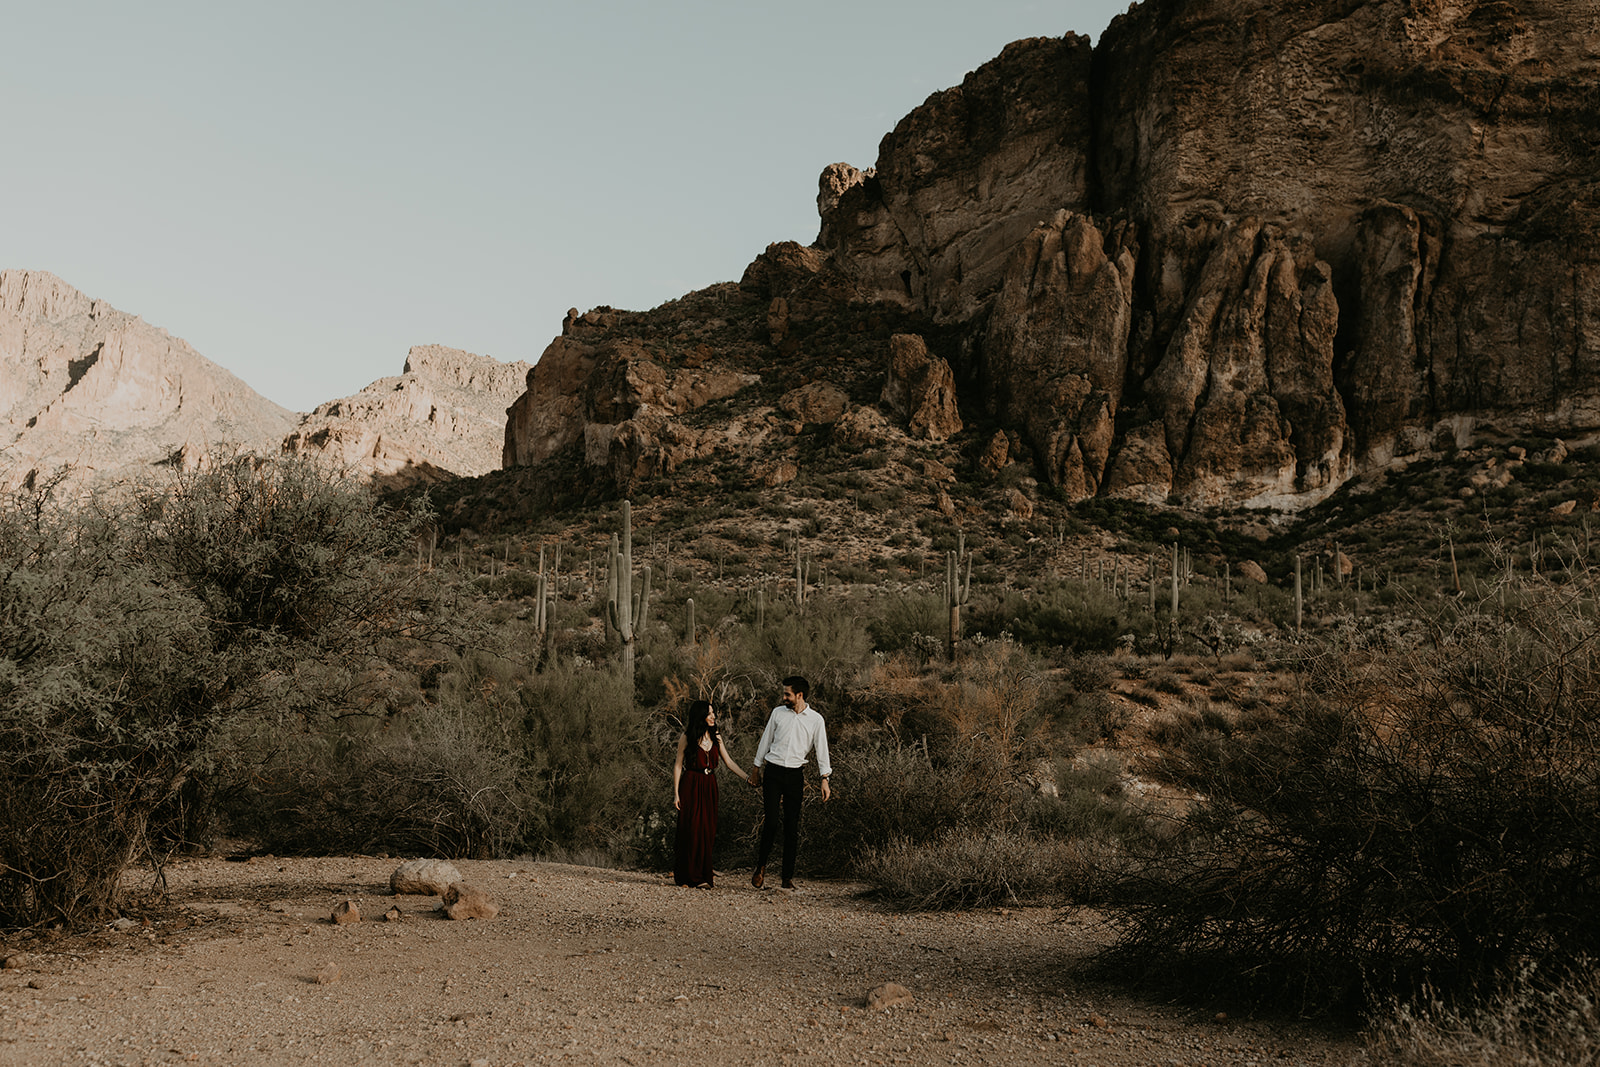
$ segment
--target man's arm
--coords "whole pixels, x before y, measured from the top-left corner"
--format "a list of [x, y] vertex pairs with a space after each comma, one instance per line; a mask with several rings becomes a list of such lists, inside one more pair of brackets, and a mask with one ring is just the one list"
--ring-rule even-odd
[[831, 773], [831, 768], [825, 722], [819, 714], [818, 719], [818, 726], [815, 741], [815, 750], [819, 775], [825, 780]]
[[758, 770], [762, 767], [771, 745], [774, 728], [773, 724], [776, 716], [776, 711], [770, 714], [758, 744], [752, 765]]

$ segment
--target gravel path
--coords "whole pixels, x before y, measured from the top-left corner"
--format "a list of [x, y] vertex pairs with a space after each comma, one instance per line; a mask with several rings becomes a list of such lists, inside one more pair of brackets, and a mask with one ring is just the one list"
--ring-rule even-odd
[[[720, 875], [716, 891], [686, 889], [651, 874], [513, 861], [458, 863], [468, 883], [487, 890], [503, 909], [494, 921], [451, 922], [436, 915], [437, 898], [388, 894], [388, 878], [398, 860], [358, 858], [182, 861], [168, 872], [174, 903], [151, 922], [82, 939], [8, 941], [0, 977], [0, 1064], [508, 1064], [821, 1064], [1328, 1065], [1349, 1063], [1355, 1045], [1304, 1028], [1205, 1017], [1191, 1009], [1146, 1004], [1071, 977], [1068, 968], [1103, 942], [1092, 912], [994, 908], [979, 913], [902, 915], [863, 900], [856, 884], [802, 882], [799, 891], [752, 890], [745, 870]], [[910, 989], [911, 1001], [877, 1012], [864, 1003], [867, 992], [888, 981]], [[355, 898], [368, 921], [339, 927], [328, 920], [333, 906]], [[400, 921], [381, 921], [390, 906], [399, 906]]]

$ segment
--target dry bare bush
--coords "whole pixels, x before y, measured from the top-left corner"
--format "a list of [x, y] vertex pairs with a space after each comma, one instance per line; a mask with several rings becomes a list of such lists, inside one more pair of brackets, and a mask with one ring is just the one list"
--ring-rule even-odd
[[1600, 974], [1585, 961], [1554, 982], [1529, 967], [1487, 998], [1464, 1008], [1427, 988], [1417, 999], [1389, 1003], [1366, 1033], [1367, 1062], [1392, 1067], [1543, 1067], [1550, 1064], [1592, 1064], [1600, 1061]]
[[1600, 670], [1592, 605], [1584, 583], [1547, 587], [1515, 614], [1459, 613], [1437, 623], [1432, 643], [1411, 649], [1328, 652], [1309, 660], [1302, 697], [1285, 716], [1248, 731], [1191, 730], [1144, 763], [1143, 772], [1184, 787], [1202, 798], [1188, 809], [1176, 847], [1148, 856], [1141, 875], [1124, 886], [1126, 908], [1118, 959], [1207, 984], [1233, 980], [1324, 1006], [1369, 984], [1380, 991], [1424, 973], [1446, 988], [1465, 988], [1508, 973], [1529, 961], [1550, 964], [1600, 952], [1600, 825], [1594, 818], [1600, 786]]
[[948, 910], [1018, 902], [1045, 903], [1068, 898], [1072, 889], [1092, 878], [1100, 846], [1085, 841], [1045, 838], [1009, 830], [986, 833], [967, 831], [949, 832], [928, 842], [900, 840], [868, 852], [859, 869], [860, 875], [874, 884], [880, 894], [898, 906], [913, 910]]

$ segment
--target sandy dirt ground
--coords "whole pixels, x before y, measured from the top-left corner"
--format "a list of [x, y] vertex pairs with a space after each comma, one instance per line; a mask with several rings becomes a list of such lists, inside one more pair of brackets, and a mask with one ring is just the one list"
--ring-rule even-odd
[[[457, 863], [467, 882], [489, 892], [502, 909], [494, 921], [450, 921], [437, 914], [437, 897], [390, 895], [389, 877], [399, 860], [371, 858], [256, 859], [249, 863], [188, 859], [168, 869], [171, 906], [89, 936], [6, 940], [0, 980], [0, 1064], [457, 1064], [474, 1067], [522, 1064], [815, 1064], [1328, 1065], [1349, 1063], [1357, 1050], [1353, 1041], [1291, 1024], [1216, 1017], [1214, 1010], [1150, 1004], [1073, 976], [1072, 969], [1106, 938], [1091, 911], [1023, 908], [949, 914], [901, 914], [866, 900], [859, 885], [802, 881], [796, 891], [750, 889], [747, 870], [719, 874], [716, 890], [683, 889], [654, 874], [513, 861]], [[907, 987], [911, 1000], [880, 1011], [866, 1006], [868, 992], [888, 981]], [[335, 926], [329, 915], [345, 898], [357, 900], [366, 921]], [[381, 919], [395, 905], [399, 921]]]

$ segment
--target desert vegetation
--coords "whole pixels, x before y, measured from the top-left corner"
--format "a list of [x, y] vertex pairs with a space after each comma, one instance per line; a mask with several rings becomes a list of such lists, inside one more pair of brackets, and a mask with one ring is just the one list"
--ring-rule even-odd
[[[1376, 1011], [1375, 1043], [1407, 1063], [1455, 1062], [1465, 1040], [1512, 1051], [1554, 1038], [1550, 1027], [1510, 1026], [1508, 1005], [1536, 1001], [1564, 1020], [1561, 1042], [1594, 1041], [1593, 1013], [1582, 1015], [1600, 942], [1594, 898], [1600, 859], [1596, 609], [1586, 515], [1468, 522], [1464, 498], [1418, 536], [1371, 535], [1352, 512], [1403, 529], [1411, 515], [1342, 494], [1286, 532], [1249, 540], [1216, 516], [1205, 534], [1151, 510], [1044, 503], [1036, 516], [962, 525], [822, 506], [801, 488], [740, 507], [732, 494], [582, 507], [477, 530], [447, 496], [385, 499], [303, 461], [223, 458], [120, 498], [57, 502], [46, 485], [8, 492], [0, 519], [0, 746], [9, 785], [0, 808], [0, 920], [13, 929], [76, 925], [114, 915], [133, 871], [158, 895], [165, 859], [184, 849], [546, 857], [660, 868], [671, 861], [671, 748], [688, 700], [711, 698], [742, 761], [785, 674], [806, 672], [833, 735], [835, 801], [808, 809], [802, 873], [857, 878], [889, 905], [920, 910], [1022, 902], [1097, 905], [1122, 932], [1106, 966], [1117, 974], [1309, 1012]], [[745, 866], [759, 815], [756, 795], [725, 787], [718, 866]], [[1247, 557], [1268, 574], [1264, 583], [1240, 575]]]

